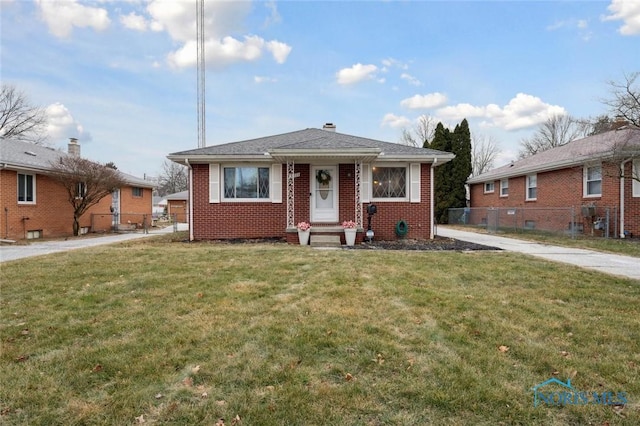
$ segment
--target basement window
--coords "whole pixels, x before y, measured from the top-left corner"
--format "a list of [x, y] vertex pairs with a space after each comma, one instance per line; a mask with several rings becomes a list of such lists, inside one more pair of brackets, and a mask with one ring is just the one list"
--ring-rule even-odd
[[26, 235], [27, 239], [37, 239], [42, 238], [42, 230], [28, 230]]

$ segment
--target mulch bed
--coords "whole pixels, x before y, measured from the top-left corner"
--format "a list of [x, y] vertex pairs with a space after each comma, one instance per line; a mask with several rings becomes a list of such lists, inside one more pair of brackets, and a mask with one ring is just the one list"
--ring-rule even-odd
[[351, 247], [346, 247], [350, 249], [391, 250], [405, 250], [428, 251], [467, 251], [490, 250], [502, 250], [498, 248], [444, 237], [437, 237], [431, 240], [425, 240], [403, 239], [391, 241], [382, 241], [364, 242]]
[[[437, 237], [431, 240], [402, 239], [391, 241], [381, 241], [365, 242], [351, 246], [342, 246], [343, 249], [360, 250], [360, 249], [373, 250], [403, 250], [426, 251], [469, 251], [492, 250], [502, 250], [497, 248], [449, 238]], [[210, 241], [209, 243], [222, 244], [256, 244], [263, 243], [274, 244], [281, 243], [286, 244], [286, 240], [281, 238], [265, 238], [263, 239], [241, 239], [219, 240]], [[190, 242], [187, 239], [183, 242]]]

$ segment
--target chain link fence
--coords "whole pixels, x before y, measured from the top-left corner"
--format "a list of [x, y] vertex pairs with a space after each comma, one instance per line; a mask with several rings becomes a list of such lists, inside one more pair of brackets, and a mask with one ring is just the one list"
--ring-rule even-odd
[[490, 233], [508, 232], [523, 233], [548, 233], [565, 235], [574, 238], [578, 236], [588, 236], [608, 238], [615, 238], [619, 237], [617, 207], [584, 206], [580, 207], [551, 207], [545, 208], [523, 207], [495, 207], [457, 208], [448, 210], [448, 223], [452, 225], [458, 225], [484, 228]]

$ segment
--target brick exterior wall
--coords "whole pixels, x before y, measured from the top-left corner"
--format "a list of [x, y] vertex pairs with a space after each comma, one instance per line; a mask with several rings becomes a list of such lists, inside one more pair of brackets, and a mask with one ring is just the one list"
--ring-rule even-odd
[[[68, 236], [72, 236], [73, 210], [67, 199], [66, 191], [46, 175], [36, 174], [36, 183], [35, 204], [17, 204], [17, 171], [0, 169], [0, 234], [3, 238], [15, 240], [25, 239], [28, 231], [41, 230], [41, 238], [48, 238]], [[89, 228], [93, 232], [102, 232], [111, 230], [111, 217], [110, 213], [111, 199], [110, 195], [101, 200], [98, 204], [90, 208], [80, 219], [80, 226]], [[151, 199], [151, 189], [144, 189], [142, 200], [123, 201], [121, 195], [122, 211], [126, 205], [128, 210], [139, 215], [146, 214], [150, 217], [152, 208]], [[122, 193], [131, 192], [131, 188], [122, 188]]]
[[[500, 198], [500, 180], [494, 181], [494, 193], [484, 193], [484, 182], [470, 185], [471, 208], [484, 207], [514, 207], [532, 208], [555, 207], [574, 207], [576, 212], [575, 222], [583, 224], [584, 233], [591, 232], [591, 221], [582, 217], [581, 207], [587, 205], [594, 205], [598, 208], [609, 207], [620, 209], [620, 190], [619, 165], [611, 163], [602, 163], [602, 195], [597, 197], [585, 197], [583, 186], [583, 166], [574, 167], [545, 172], [537, 173], [537, 200], [526, 200], [526, 176], [521, 176], [509, 178], [509, 196]], [[631, 231], [635, 235], [640, 235], [640, 197], [632, 197], [632, 179], [625, 179], [625, 229]], [[563, 217], [557, 225], [559, 230], [566, 229], [570, 219]], [[529, 220], [546, 220], [553, 223], [553, 217], [542, 217], [538, 215]], [[625, 174], [630, 177], [632, 165], [630, 161], [626, 166]]]
[[188, 221], [187, 214], [188, 209], [188, 205], [186, 200], [167, 200], [167, 214], [171, 216], [175, 215], [177, 222], [185, 223]]
[[[282, 168], [282, 203], [262, 202], [231, 202], [209, 203], [209, 164], [194, 164], [193, 169], [193, 237], [197, 240], [231, 239], [242, 238], [283, 238], [292, 243], [298, 243], [297, 233], [287, 233], [287, 199], [286, 195], [287, 187], [286, 164]], [[396, 223], [400, 220], [406, 221], [410, 228], [406, 238], [419, 239], [430, 239], [430, 164], [421, 164], [421, 203], [399, 202], [374, 202], [377, 206], [377, 213], [372, 220], [372, 228], [375, 233], [375, 238], [381, 240], [393, 240], [398, 238], [395, 234]], [[354, 178], [355, 166], [351, 164], [339, 164], [339, 203], [338, 222], [331, 224], [312, 224], [312, 226], [340, 226], [343, 220], [355, 220], [355, 183]], [[310, 215], [310, 164], [295, 164], [294, 173], [300, 173], [295, 179], [294, 210], [294, 222], [309, 221]], [[366, 230], [367, 221], [366, 203], [363, 207], [363, 224]], [[362, 241], [364, 235], [360, 231], [356, 241]]]

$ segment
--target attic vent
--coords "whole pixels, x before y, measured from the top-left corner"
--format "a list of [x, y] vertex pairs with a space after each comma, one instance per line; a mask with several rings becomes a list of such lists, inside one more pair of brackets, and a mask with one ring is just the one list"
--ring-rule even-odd
[[26, 154], [32, 156], [36, 156], [36, 153], [35, 153], [31, 151], [25, 151]]

